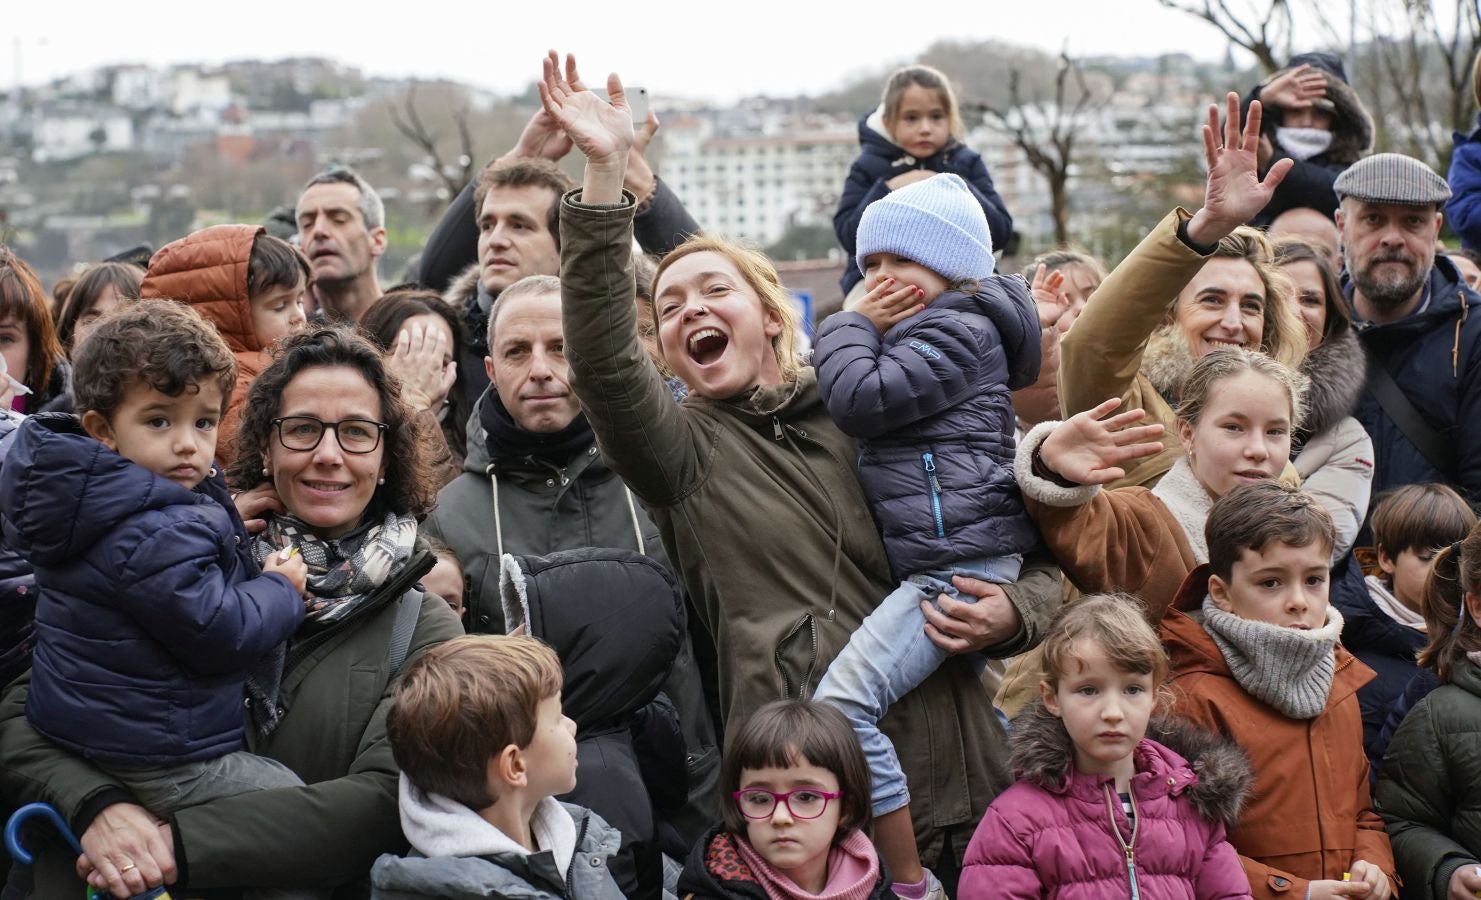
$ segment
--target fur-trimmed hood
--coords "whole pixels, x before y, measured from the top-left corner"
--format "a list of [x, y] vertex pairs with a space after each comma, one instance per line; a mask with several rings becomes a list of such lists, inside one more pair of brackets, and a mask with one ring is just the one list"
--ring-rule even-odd
[[[1374, 135], [1373, 120], [1357, 93], [1347, 81], [1345, 70], [1339, 58], [1332, 53], [1307, 53], [1293, 56], [1285, 68], [1266, 79], [1262, 86], [1293, 68], [1305, 64], [1321, 70], [1327, 76], [1327, 88], [1323, 106], [1329, 106], [1333, 117], [1332, 144], [1315, 159], [1324, 163], [1348, 166], [1360, 159], [1372, 146]], [[1279, 113], [1265, 118], [1262, 130], [1273, 138], [1276, 129], [1281, 123]]]
[[1188, 339], [1175, 324], [1165, 324], [1153, 332], [1149, 339], [1142, 359], [1141, 370], [1168, 405], [1176, 409], [1182, 383], [1197, 361], [1188, 345]]
[[[1138, 773], [1154, 772], [1157, 786], [1184, 792], [1198, 815], [1232, 828], [1237, 821], [1253, 784], [1253, 771], [1243, 751], [1234, 743], [1172, 717], [1155, 717], [1149, 724], [1147, 733], [1156, 739], [1145, 738], [1136, 749]], [[1061, 720], [1048, 711], [1040, 700], [1033, 701], [1012, 721], [1010, 766], [1015, 776], [1056, 794], [1068, 790], [1073, 772], [1074, 746]]]
[[1306, 354], [1299, 369], [1308, 380], [1305, 396], [1305, 413], [1292, 447], [1293, 457], [1309, 437], [1321, 434], [1352, 414], [1366, 381], [1366, 358], [1355, 330], [1345, 324]]
[[[1362, 392], [1366, 376], [1366, 359], [1357, 335], [1351, 327], [1344, 326], [1303, 357], [1300, 371], [1309, 381], [1305, 395], [1305, 414], [1292, 450], [1293, 457], [1306, 439], [1321, 433], [1351, 415]], [[1164, 325], [1151, 335], [1144, 353], [1141, 370], [1161, 396], [1175, 409], [1179, 402], [1181, 385], [1196, 363], [1186, 338], [1176, 325]]]
[[469, 265], [450, 281], [441, 298], [461, 314], [465, 313], [478, 294], [481, 270], [476, 260]]

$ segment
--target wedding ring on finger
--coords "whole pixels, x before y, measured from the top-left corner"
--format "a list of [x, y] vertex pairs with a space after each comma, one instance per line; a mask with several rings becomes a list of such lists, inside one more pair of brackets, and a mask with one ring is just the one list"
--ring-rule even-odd
[[120, 874], [126, 873], [137, 868], [135, 863], [130, 862], [128, 865], [126, 865], [119, 869]]

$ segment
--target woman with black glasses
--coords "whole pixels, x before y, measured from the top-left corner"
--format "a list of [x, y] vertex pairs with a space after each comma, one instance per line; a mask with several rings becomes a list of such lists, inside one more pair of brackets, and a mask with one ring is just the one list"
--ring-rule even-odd
[[253, 792], [184, 809], [163, 823], [156, 820], [113, 780], [80, 757], [58, 749], [30, 730], [23, 714], [27, 680], [14, 684], [0, 704], [0, 761], [12, 799], [51, 801], [82, 836], [85, 864], [60, 844], [38, 847], [36, 896], [63, 896], [80, 888], [75, 871], [109, 861], [117, 868], [159, 870], [173, 892], [260, 887], [331, 889], [364, 881], [377, 856], [404, 848], [397, 812], [397, 771], [383, 728], [390, 688], [402, 661], [463, 631], [445, 602], [414, 587], [436, 560], [417, 535], [417, 524], [434, 502], [434, 481], [428, 477], [424, 440], [374, 346], [345, 327], [329, 327], [289, 338], [249, 391], [229, 480], [238, 491], [237, 508], [254, 523], [253, 550], [259, 562], [277, 546], [296, 545], [308, 564], [309, 607], [304, 623], [291, 639], [257, 666], [246, 690], [247, 748], [290, 767], [307, 786]]

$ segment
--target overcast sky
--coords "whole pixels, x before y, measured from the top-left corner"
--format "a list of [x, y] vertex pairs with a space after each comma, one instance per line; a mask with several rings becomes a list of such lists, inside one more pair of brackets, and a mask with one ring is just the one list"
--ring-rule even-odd
[[177, 63], [312, 55], [332, 58], [374, 75], [444, 77], [504, 92], [518, 91], [537, 75], [545, 48], [575, 52], [589, 80], [615, 68], [627, 83], [647, 86], [653, 94], [702, 95], [725, 99], [751, 94], [820, 93], [838, 85], [851, 74], [908, 59], [940, 37], [996, 38], [1057, 51], [1067, 38], [1071, 53], [1140, 55], [1182, 51], [1207, 60], [1223, 56], [1226, 43], [1212, 27], [1149, 0], [948, 0], [836, 3], [801, 0], [632, 0], [598, 3], [581, 0], [427, 0], [356, 2], [257, 0], [244, 4], [174, 0], [2, 0], [0, 85], [33, 84], [78, 70], [115, 62]]

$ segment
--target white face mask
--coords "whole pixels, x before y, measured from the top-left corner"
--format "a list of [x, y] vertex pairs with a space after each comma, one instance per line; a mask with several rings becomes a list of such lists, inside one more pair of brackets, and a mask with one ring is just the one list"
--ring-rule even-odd
[[1276, 141], [1291, 157], [1299, 161], [1305, 161], [1324, 152], [1330, 147], [1333, 137], [1332, 132], [1324, 129], [1304, 127], [1300, 128], [1288, 127], [1276, 127]]

